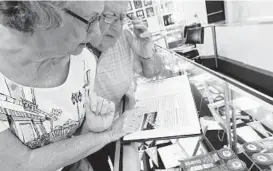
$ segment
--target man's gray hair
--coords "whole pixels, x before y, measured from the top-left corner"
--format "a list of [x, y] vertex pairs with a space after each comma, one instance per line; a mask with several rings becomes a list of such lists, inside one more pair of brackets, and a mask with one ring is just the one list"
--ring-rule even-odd
[[61, 8], [59, 8], [62, 2], [52, 1], [0, 1], [0, 24], [18, 30], [18, 31], [32, 33], [36, 29], [46, 30], [59, 27], [61, 25], [63, 16], [62, 15]]

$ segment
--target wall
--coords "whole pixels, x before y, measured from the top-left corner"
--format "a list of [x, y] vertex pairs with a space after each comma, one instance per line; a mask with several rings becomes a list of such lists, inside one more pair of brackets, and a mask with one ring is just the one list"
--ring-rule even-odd
[[273, 20], [273, 9], [272, 11], [273, 5], [273, 1], [271, 0], [255, 0], [247, 1], [237, 0], [233, 1], [227, 0], [225, 2], [226, 21], [229, 23], [236, 23], [250, 21], [256, 21]]
[[182, 8], [184, 12], [184, 15], [186, 22], [187, 25], [192, 24], [195, 20], [195, 14], [199, 15], [198, 16], [199, 22], [201, 22], [203, 24], [207, 24], [207, 16], [205, 0], [183, 0], [182, 5], [183, 5]]
[[[145, 6], [144, 0], [141, 0], [142, 7], [135, 9], [135, 6], [133, 0], [130, 0], [131, 8], [128, 12], [128, 14], [136, 14], [136, 11], [143, 10], [144, 14], [143, 20], [147, 20], [149, 26], [149, 30], [154, 33], [160, 31], [161, 31], [161, 34], [166, 36], [166, 41], [159, 40], [161, 45], [162, 45], [166, 42], [176, 41], [181, 39], [181, 33], [183, 33], [184, 26], [191, 24], [194, 22], [199, 22], [203, 24], [207, 24], [207, 16], [205, 0], [152, 0], [150, 5]], [[174, 25], [170, 25], [165, 27], [163, 23], [163, 16], [168, 14], [173, 14], [173, 18], [175, 23]], [[207, 51], [211, 55], [210, 50], [211, 52], [211, 47], [200, 46], [202, 47], [198, 47], [203, 54], [208, 55]], [[155, 16], [147, 16], [146, 9], [151, 7], [154, 9]], [[210, 40], [211, 31], [206, 30], [205, 31], [205, 42], [209, 42]], [[173, 3], [173, 4], [168, 11], [165, 4], [170, 4], [168, 3]], [[197, 13], [198, 18], [194, 17]]]
[[212, 34], [212, 28], [210, 27], [205, 27], [204, 30], [204, 44], [197, 44], [197, 48], [199, 52], [200, 56], [209, 56], [214, 55], [213, 39]]
[[269, 71], [273, 73], [273, 50], [272, 45], [273, 35], [272, 30], [273, 32], [273, 24], [262, 24], [258, 25], [242, 25], [222, 27], [221, 26], [216, 28], [216, 32], [218, 55], [246, 64], [250, 65], [254, 67]]
[[[186, 21], [186, 25], [189, 25], [193, 23], [194, 22], [199, 22], [203, 25], [205, 25], [208, 23], [207, 18], [207, 14], [205, 0], [185, 0], [182, 2], [184, 14]], [[197, 45], [198, 50], [200, 55], [203, 56], [213, 55], [214, 53], [212, 36], [212, 32], [210, 27], [208, 27], [204, 29], [204, 44]], [[198, 16], [198, 21], [196, 21], [195, 14], [199, 15]]]

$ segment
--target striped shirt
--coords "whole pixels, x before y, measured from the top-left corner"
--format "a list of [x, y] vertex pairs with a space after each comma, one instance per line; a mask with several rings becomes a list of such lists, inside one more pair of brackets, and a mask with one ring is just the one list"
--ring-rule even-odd
[[124, 34], [123, 33], [115, 45], [102, 53], [97, 63], [97, 72], [95, 80], [94, 91], [100, 96], [109, 100], [113, 101], [116, 105], [116, 111], [119, 111], [121, 103], [121, 100], [123, 96], [128, 90], [131, 84], [133, 76], [133, 54]]

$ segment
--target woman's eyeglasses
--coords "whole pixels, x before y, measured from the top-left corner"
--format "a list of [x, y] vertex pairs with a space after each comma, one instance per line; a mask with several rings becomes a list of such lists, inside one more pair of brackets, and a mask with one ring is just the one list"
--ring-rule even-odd
[[113, 24], [119, 21], [122, 23], [124, 22], [127, 17], [125, 16], [127, 15], [122, 15], [118, 16], [114, 14], [115, 15], [109, 14], [103, 14], [101, 15], [97, 14], [94, 16], [89, 20], [86, 19], [67, 9], [64, 9], [65, 12], [70, 15], [76, 18], [86, 24], [87, 24], [87, 30], [86, 30], [88, 33], [90, 29], [93, 24], [98, 21], [102, 18], [103, 19], [105, 23], [109, 24]]
[[98, 14], [94, 15], [90, 20], [87, 20], [84, 18], [71, 11], [67, 9], [64, 9], [65, 12], [70, 15], [76, 18], [86, 24], [87, 24], [87, 27], [86, 32], [89, 32], [92, 25], [98, 21], [100, 20], [101, 16]]

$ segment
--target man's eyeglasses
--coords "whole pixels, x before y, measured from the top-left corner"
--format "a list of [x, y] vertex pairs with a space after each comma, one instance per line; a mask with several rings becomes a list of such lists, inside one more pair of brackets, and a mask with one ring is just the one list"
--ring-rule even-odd
[[103, 19], [105, 23], [109, 24], [113, 24], [117, 22], [117, 21], [124, 22], [127, 17], [125, 16], [127, 15], [122, 15], [118, 16], [114, 14], [115, 15], [109, 14], [103, 14], [101, 15], [97, 14], [94, 16], [89, 20], [86, 19], [71, 11], [67, 9], [63, 9], [66, 13], [76, 18], [86, 24], [87, 24], [87, 30], [85, 31], [89, 32], [90, 29], [93, 24], [98, 21], [102, 18]]
[[87, 24], [87, 27], [86, 32], [90, 32], [89, 31], [92, 25], [96, 22], [100, 20], [101, 16], [98, 14], [94, 15], [90, 20], [88, 20], [82, 17], [71, 11], [67, 9], [64, 9], [65, 12], [70, 15], [76, 18], [86, 24]]
[[115, 15], [109, 14], [104, 14], [103, 12], [102, 17], [105, 22], [105, 23], [109, 24], [113, 24], [119, 21], [122, 22], [126, 19], [126, 15], [122, 15], [118, 16], [114, 14]]

